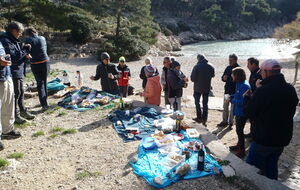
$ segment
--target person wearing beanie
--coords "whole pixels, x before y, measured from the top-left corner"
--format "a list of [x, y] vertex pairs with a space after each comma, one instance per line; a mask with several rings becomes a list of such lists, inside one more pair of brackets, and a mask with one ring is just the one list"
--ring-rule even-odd
[[181, 72], [180, 67], [181, 67], [179, 62], [175, 61], [174, 60], [171, 64], [171, 67], [167, 75], [168, 89], [168, 96], [171, 106], [175, 111], [177, 110], [181, 110], [181, 98], [183, 94], [183, 88], [186, 88], [188, 80], [186, 76]]
[[143, 93], [142, 93], [139, 95], [144, 96], [145, 100], [145, 103], [154, 105], [159, 106], [161, 102], [161, 93], [162, 89], [160, 83], [160, 76], [156, 74], [157, 70], [157, 68], [151, 64], [148, 64], [148, 65], [144, 67], [144, 71], [145, 75], [147, 78], [147, 82]]
[[122, 97], [127, 97], [128, 95], [128, 90], [129, 82], [131, 75], [129, 67], [128, 67], [125, 62], [126, 62], [125, 56], [124, 58], [123, 56], [119, 58], [119, 65], [117, 67], [119, 74], [118, 84], [119, 88], [120, 94]]
[[[197, 118], [192, 119], [198, 123], [203, 123], [203, 125], [206, 125], [207, 120], [208, 116], [208, 107], [209, 93], [211, 89], [211, 81], [212, 79], [215, 75], [215, 71], [214, 67], [210, 64], [209, 64], [204, 55], [199, 54], [197, 57], [198, 61], [196, 65], [194, 67], [191, 74], [191, 81], [194, 82], [194, 95], [193, 93], [196, 109], [197, 114]], [[202, 109], [201, 111], [200, 100], [202, 96]]]
[[101, 55], [101, 62], [97, 67], [95, 76], [91, 76], [90, 79], [95, 81], [101, 79], [101, 86], [103, 91], [114, 95], [119, 95], [119, 89], [117, 83], [118, 77], [119, 79], [119, 74], [117, 69], [115, 65], [110, 63], [110, 57], [108, 53], [107, 52], [103, 52]]
[[[145, 67], [150, 64], [152, 64], [152, 62], [151, 58], [147, 57], [145, 60], [145, 66], [143, 66], [140, 72], [140, 77], [143, 81], [142, 82], [142, 86], [144, 90], [145, 87], [147, 82], [147, 78], [145, 74]], [[159, 73], [157, 69], [155, 73], [157, 75], [159, 75]]]
[[291, 84], [287, 83], [284, 76], [281, 72], [282, 67], [280, 65], [277, 60], [267, 60], [260, 66], [260, 73], [263, 80], [257, 80], [257, 88], [250, 101], [247, 109], [248, 116], [252, 122], [253, 128], [252, 135], [253, 141], [250, 146], [247, 163], [253, 165], [262, 171], [263, 175], [271, 179], [278, 179], [278, 161], [285, 147], [289, 145], [293, 135], [293, 118], [295, 114], [297, 105], [299, 101], [295, 88]]

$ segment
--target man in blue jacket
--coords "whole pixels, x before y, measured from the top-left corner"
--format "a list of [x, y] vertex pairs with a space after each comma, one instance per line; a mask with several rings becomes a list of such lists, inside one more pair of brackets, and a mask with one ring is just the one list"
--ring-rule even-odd
[[[4, 150], [4, 146], [2, 142], [1, 143], [1, 138], [11, 139], [13, 138], [17, 138], [21, 136], [20, 133], [16, 132], [14, 129], [14, 96], [13, 84], [11, 76], [11, 72], [10, 68], [11, 62], [8, 55], [7, 56], [1, 42], [0, 43], [0, 150]], [[4, 58], [6, 55], [6, 59]]]
[[0, 40], [5, 50], [6, 54], [10, 54], [12, 63], [11, 68], [12, 77], [14, 85], [15, 103], [15, 122], [21, 124], [27, 122], [23, 118], [31, 120], [34, 119], [34, 116], [27, 112], [24, 103], [24, 86], [23, 81], [24, 83], [25, 69], [25, 60], [30, 58], [30, 55], [26, 53], [23, 49], [20, 44], [19, 38], [20, 38], [24, 29], [22, 24], [18, 22], [13, 22], [8, 24], [6, 28], [6, 32]]
[[239, 67], [238, 62], [237, 64], [238, 58], [235, 54], [231, 54], [230, 56], [229, 54], [229, 65], [225, 70], [222, 76], [222, 81], [225, 82], [225, 87], [224, 85], [225, 92], [224, 90], [225, 97], [224, 95], [223, 114], [223, 118], [222, 122], [217, 125], [219, 127], [225, 127], [229, 125], [230, 128], [231, 126], [232, 128], [234, 119], [233, 112], [233, 105], [227, 100], [225, 99], [231, 96], [235, 93], [235, 87], [236, 85], [231, 76], [233, 68]]
[[252, 121], [253, 129], [252, 133], [253, 141], [250, 148], [247, 163], [255, 166], [261, 170], [263, 175], [271, 179], [278, 179], [278, 160], [284, 149], [291, 141], [293, 134], [293, 119], [299, 99], [293, 86], [287, 83], [282, 73], [281, 75], [281, 65], [275, 60], [266, 60], [260, 67], [260, 72], [263, 79], [262, 81], [258, 81], [257, 86], [258, 87], [251, 100], [248, 107], [248, 115]]

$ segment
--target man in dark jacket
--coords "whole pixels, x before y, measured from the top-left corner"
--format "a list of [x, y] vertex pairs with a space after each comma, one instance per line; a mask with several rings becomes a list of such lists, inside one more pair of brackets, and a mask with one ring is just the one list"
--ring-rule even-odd
[[168, 96], [171, 107], [175, 110], [181, 110], [181, 98], [183, 94], [183, 88], [186, 87], [188, 80], [184, 74], [180, 71], [180, 63], [176, 61], [174, 61], [171, 63], [171, 67], [169, 70], [167, 75], [168, 89]]
[[115, 95], [119, 95], [119, 91], [117, 83], [118, 77], [119, 79], [119, 74], [117, 69], [115, 65], [110, 63], [110, 57], [108, 53], [106, 52], [105, 52], [101, 54], [101, 61], [102, 61], [97, 67], [95, 76], [91, 76], [90, 79], [95, 81], [101, 79], [101, 84], [102, 90], [108, 93]]
[[165, 105], [171, 104], [170, 103], [168, 97], [168, 84], [167, 79], [168, 71], [171, 67], [171, 62], [170, 57], [165, 57], [163, 61], [163, 67], [161, 77], [161, 81], [160, 81], [163, 88], [165, 101]]
[[[252, 94], [255, 93], [256, 89], [256, 83], [257, 81], [262, 79], [262, 78], [259, 72], [259, 63], [258, 59], [252, 57], [248, 59], [247, 67], [251, 73], [249, 80], [249, 83], [251, 87], [251, 92], [247, 93], [245, 97], [244, 98], [244, 104], [245, 108], [247, 107], [250, 100]], [[250, 126], [250, 132], [249, 134], [245, 134], [245, 138], [251, 138], [252, 124]], [[250, 121], [251, 123], [251, 120]]]
[[5, 50], [6, 54], [10, 54], [12, 63], [11, 68], [12, 77], [14, 85], [15, 103], [15, 122], [21, 124], [27, 122], [23, 118], [31, 120], [34, 119], [34, 116], [27, 112], [24, 103], [24, 86], [23, 81], [24, 83], [25, 69], [25, 60], [32, 57], [24, 51], [20, 44], [19, 39], [21, 36], [24, 29], [22, 24], [17, 22], [11, 22], [6, 28], [6, 32], [4, 36], [0, 40]]
[[[231, 54], [230, 56], [229, 54], [229, 65], [225, 70], [222, 76], [222, 81], [226, 83], [225, 84], [224, 89], [225, 89], [224, 94], [223, 114], [223, 121], [217, 125], [219, 126], [217, 127], [226, 127], [228, 124], [230, 128], [231, 127], [233, 126], [233, 118], [234, 120], [233, 111], [233, 104], [232, 106], [229, 100], [228, 102], [228, 97], [232, 96], [235, 92], [235, 85], [236, 85], [231, 76], [233, 68], [239, 67], [238, 62], [237, 64], [238, 58], [235, 54]], [[229, 108], [230, 106], [230, 110]]]
[[266, 60], [260, 67], [260, 72], [263, 78], [262, 82], [258, 81], [257, 86], [258, 87], [251, 100], [248, 107], [248, 115], [252, 121], [253, 127], [253, 141], [250, 148], [247, 163], [255, 166], [260, 169], [265, 176], [271, 179], [278, 179], [278, 168], [277, 164], [280, 156], [283, 151], [284, 147], [288, 145], [293, 135], [293, 119], [296, 109], [296, 107], [299, 101], [294, 87], [289, 84], [285, 81], [284, 75], [281, 74], [281, 67], [276, 60]]
[[14, 131], [14, 96], [13, 83], [12, 81], [10, 68], [11, 62], [6, 54], [1, 42], [0, 43], [0, 151], [4, 149], [4, 145], [1, 141], [1, 137], [4, 138], [17, 138], [21, 136], [18, 132]]
[[[205, 126], [207, 121], [208, 113], [208, 102], [209, 94], [211, 87], [211, 81], [214, 76], [215, 76], [215, 72], [214, 67], [210, 64], [208, 62], [204, 56], [199, 54], [197, 57], [198, 61], [197, 65], [195, 66], [194, 67], [191, 76], [191, 81], [194, 82], [194, 96], [197, 114], [197, 116], [194, 120], [199, 123], [203, 123]], [[200, 101], [201, 95], [202, 97], [202, 101], [203, 111], [201, 110]]]
[[32, 57], [30, 61], [31, 63], [31, 69], [34, 75], [35, 79], [37, 83], [37, 86], [39, 98], [40, 103], [43, 109], [44, 110], [48, 109], [47, 96], [48, 96], [47, 87], [47, 78], [50, 68], [49, 61], [49, 57], [47, 53], [47, 45], [46, 40], [43, 36], [39, 36], [37, 31], [33, 28], [30, 28], [26, 29], [25, 34], [27, 37], [25, 41], [26, 44], [30, 44], [31, 48], [29, 52]]

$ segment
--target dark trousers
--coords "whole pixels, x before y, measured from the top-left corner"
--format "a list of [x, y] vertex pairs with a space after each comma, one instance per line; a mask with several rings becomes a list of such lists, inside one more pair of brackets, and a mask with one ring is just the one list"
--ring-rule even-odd
[[247, 158], [247, 163], [256, 167], [261, 170], [266, 177], [277, 180], [278, 176], [278, 160], [284, 149], [284, 147], [269, 147], [258, 144], [256, 142], [252, 142], [251, 146], [250, 147], [249, 154]]
[[24, 79], [13, 78], [14, 91], [15, 97], [15, 114], [17, 117], [20, 113], [20, 111], [25, 111], [24, 100], [24, 86], [23, 81]]
[[245, 147], [245, 138], [244, 131], [245, 125], [247, 121], [247, 117], [241, 116], [236, 116], [236, 131], [238, 138], [238, 144], [244, 151]]
[[120, 96], [125, 97], [129, 96], [128, 95], [128, 86], [119, 86]]
[[164, 95], [165, 105], [170, 105], [170, 102], [168, 96], [168, 91], [164, 91]]
[[[208, 105], [209, 93], [204, 93], [194, 92], [194, 93], [193, 97], [194, 96], [195, 103], [197, 115], [198, 120], [199, 119], [203, 119], [201, 120], [207, 121], [208, 115]], [[202, 97], [202, 109], [201, 111], [200, 101], [201, 95]]]
[[48, 62], [44, 62], [46, 63], [36, 64], [32, 64], [31, 67], [33, 73], [36, 81], [37, 82], [37, 86], [39, 98], [40, 103], [42, 107], [44, 107], [48, 106], [47, 99], [48, 95], [47, 86], [47, 78], [50, 68]]

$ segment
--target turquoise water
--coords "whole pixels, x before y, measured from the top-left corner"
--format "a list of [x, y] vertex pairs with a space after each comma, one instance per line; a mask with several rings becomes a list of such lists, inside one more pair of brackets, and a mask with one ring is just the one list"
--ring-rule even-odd
[[186, 55], [195, 55], [201, 53], [211, 58], [227, 58], [229, 54], [234, 53], [238, 55], [240, 59], [246, 59], [250, 57], [255, 57], [261, 59], [267, 59], [271, 58], [276, 59], [284, 59], [293, 58], [293, 53], [300, 50], [293, 47], [300, 44], [300, 40], [291, 42], [290, 44], [284, 44], [278, 43], [276, 39], [267, 38], [269, 39], [258, 39], [238, 41], [207, 41], [194, 44], [188, 45], [182, 47], [182, 53]]

